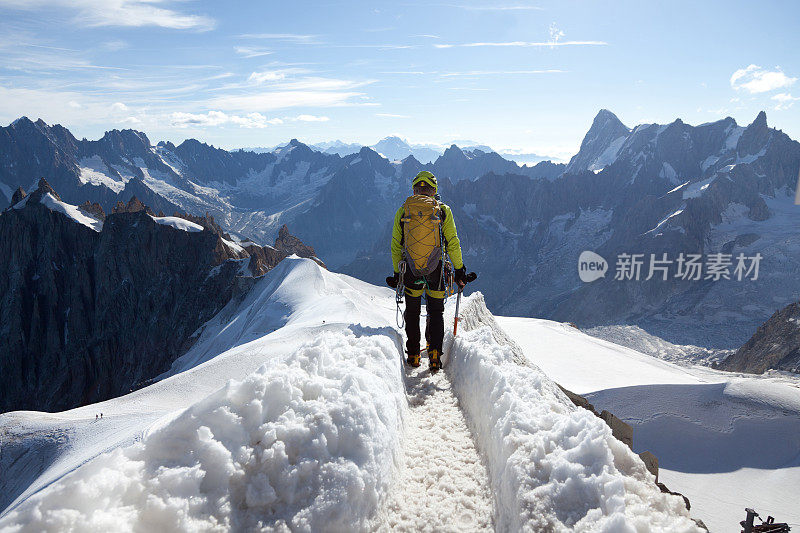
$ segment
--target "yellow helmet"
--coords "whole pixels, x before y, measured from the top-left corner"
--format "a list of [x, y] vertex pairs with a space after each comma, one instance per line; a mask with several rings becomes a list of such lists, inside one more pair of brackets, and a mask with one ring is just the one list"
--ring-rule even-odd
[[438, 189], [438, 185], [436, 177], [432, 173], [428, 171], [422, 171], [417, 174], [412, 183], [412, 188], [418, 185], [423, 183], [432, 186], [436, 192]]

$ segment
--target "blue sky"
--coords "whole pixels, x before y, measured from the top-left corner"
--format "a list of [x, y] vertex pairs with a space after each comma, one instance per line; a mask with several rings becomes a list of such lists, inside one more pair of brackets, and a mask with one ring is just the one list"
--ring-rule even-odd
[[800, 70], [797, 2], [535, 1], [523, 0], [493, 3], [455, 0], [436, 2], [218, 2], [145, 0], [0, 0], [0, 123], [5, 124], [22, 115], [68, 126], [77, 137], [99, 138], [106, 129], [129, 127], [145, 131], [152, 141], [196, 138], [223, 147], [270, 146], [295, 137], [309, 143], [337, 139], [368, 144], [393, 133], [417, 143], [444, 143], [458, 139], [474, 140], [499, 149], [514, 149], [566, 158], [575, 151], [599, 108], [612, 109], [629, 127], [644, 122], [669, 122], [679, 117], [693, 125], [732, 116], [742, 125], [751, 122], [760, 109], [767, 110], [769, 123], [800, 140]]

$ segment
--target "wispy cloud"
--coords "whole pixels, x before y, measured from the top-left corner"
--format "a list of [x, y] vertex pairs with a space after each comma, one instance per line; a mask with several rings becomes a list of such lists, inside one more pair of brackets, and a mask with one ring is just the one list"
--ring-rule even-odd
[[330, 120], [328, 116], [319, 116], [308, 114], [301, 114], [289, 120], [305, 122], [326, 122]]
[[391, 118], [411, 118], [410, 116], [401, 114], [385, 113], [377, 113], [374, 115], [378, 117]]
[[372, 105], [368, 102], [358, 102], [354, 100], [365, 95], [360, 92], [348, 90], [318, 90], [305, 89], [289, 90], [283, 89], [241, 94], [225, 95], [213, 98], [207, 104], [216, 108], [234, 111], [246, 111], [250, 110], [267, 111], [295, 107], [328, 107], [362, 105]]
[[156, 6], [156, 4], [176, 3], [163, 0], [0, 0], [0, 6], [14, 9], [29, 10], [36, 10], [55, 7], [78, 11], [73, 20], [80, 25], [89, 27], [112, 26], [134, 27], [153, 26], [173, 29], [206, 31], [215, 28], [215, 21], [211, 18], [203, 15], [185, 14], [169, 8]]
[[455, 72], [446, 72], [441, 74], [442, 77], [461, 77], [507, 75], [536, 75], [541, 74], [564, 73], [568, 71], [557, 69], [544, 69], [542, 70], [479, 70]]
[[240, 35], [240, 38], [247, 39], [255, 39], [270, 40], [286, 42], [291, 42], [301, 44], [322, 44], [318, 35], [299, 34], [281, 33], [260, 33], [256, 34], [244, 34]]
[[524, 41], [508, 41], [506, 42], [479, 42], [452, 44], [434, 44], [433, 46], [437, 48], [472, 47], [539, 47], [572, 46], [604, 46], [609, 44], [604, 41], [547, 41], [538, 42]]
[[286, 72], [278, 70], [272, 71], [254, 72], [248, 77], [248, 81], [257, 84], [262, 84], [266, 82], [277, 81], [284, 79], [286, 76]]
[[800, 100], [800, 97], [795, 97], [788, 93], [780, 93], [772, 96], [771, 99], [778, 102], [774, 109], [777, 111], [779, 111], [791, 108], [793, 106], [794, 102]]
[[766, 69], [754, 64], [752, 64], [745, 68], [736, 70], [732, 75], [730, 79], [731, 87], [736, 90], [743, 89], [752, 94], [767, 92], [793, 85], [798, 79], [787, 76], [779, 66], [772, 70]]
[[498, 5], [476, 5], [454, 4], [446, 4], [447, 7], [451, 7], [461, 9], [472, 11], [540, 11], [544, 9], [538, 6], [522, 4]]
[[235, 46], [234, 49], [236, 53], [246, 58], [250, 58], [261, 57], [273, 54], [271, 50], [264, 48], [260, 47], [246, 46]]
[[265, 128], [271, 125], [283, 124], [283, 120], [277, 118], [269, 119], [260, 113], [255, 112], [244, 115], [235, 115], [227, 114], [221, 111], [210, 111], [206, 113], [195, 113], [175, 112], [170, 114], [169, 118], [173, 127], [181, 128], [196, 127], [212, 127], [230, 124], [246, 128]]

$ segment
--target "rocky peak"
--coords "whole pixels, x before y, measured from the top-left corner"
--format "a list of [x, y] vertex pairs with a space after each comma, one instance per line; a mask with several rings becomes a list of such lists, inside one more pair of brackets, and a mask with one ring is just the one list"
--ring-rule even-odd
[[61, 201], [61, 197], [59, 195], [44, 178], [41, 178], [38, 183], [37, 189], [31, 194], [31, 200], [36, 202], [40, 201], [43, 196], [49, 193], [57, 200]]
[[150, 146], [150, 142], [146, 135], [142, 132], [130, 129], [119, 130], [115, 129], [105, 133], [98, 143], [105, 145], [111, 148], [120, 154], [127, 154], [140, 155], [149, 152]]
[[772, 369], [794, 372], [800, 372], [800, 302], [795, 302], [774, 313], [741, 348], [722, 362], [720, 369], [738, 372], [759, 373]]
[[310, 258], [315, 258], [315, 252], [313, 247], [306, 245], [298, 238], [290, 234], [288, 227], [285, 224], [280, 228], [278, 236], [275, 241], [275, 248], [279, 251], [287, 255], [296, 254], [301, 257]]
[[155, 216], [151, 209], [140, 201], [136, 196], [132, 196], [127, 204], [119, 200], [112, 211], [112, 214], [121, 213], [133, 213], [141, 211], [145, 211], [148, 215]]
[[[611, 145], [621, 137], [629, 135], [630, 129], [619, 120], [616, 115], [605, 109], [601, 109], [594, 119], [592, 125], [583, 139], [579, 152], [570, 161], [564, 173], [577, 174], [586, 171], [592, 165], [599, 164], [597, 160], [602, 156]], [[605, 166], [604, 162], [599, 166]]]
[[[609, 131], [617, 134], [617, 136], [620, 134], [627, 133], [629, 130], [619, 119], [614, 113], [606, 109], [601, 109], [595, 117], [587, 135], [591, 133], [598, 133], [602, 131]], [[679, 118], [676, 122], [680, 122]]]
[[77, 207], [85, 213], [97, 219], [97, 220], [104, 221], [106, 217], [106, 215], [102, 207], [99, 203], [95, 202], [91, 202], [88, 200], [81, 205]]
[[16, 204], [27, 196], [27, 194], [22, 187], [18, 187], [16, 191], [13, 194], [11, 202], [11, 206]]
[[758, 153], [761, 149], [765, 147], [770, 137], [770, 130], [767, 124], [766, 114], [763, 110], [759, 112], [756, 118], [745, 130], [742, 134], [737, 145], [737, 152], [740, 157], [744, 157]]
[[466, 159], [465, 153], [457, 145], [453, 144], [445, 150], [441, 157], [442, 159], [451, 161], [454, 160], [461, 160]]

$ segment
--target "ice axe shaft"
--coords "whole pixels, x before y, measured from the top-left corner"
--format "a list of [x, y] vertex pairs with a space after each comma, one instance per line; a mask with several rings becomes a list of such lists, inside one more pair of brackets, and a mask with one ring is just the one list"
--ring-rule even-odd
[[[454, 328], [453, 332], [454, 338], [457, 334], [457, 330], [459, 318], [459, 310], [461, 297], [464, 287], [463, 285], [459, 285], [457, 296], [455, 313], [454, 320]], [[466, 275], [466, 282], [468, 283], [473, 281], [477, 278], [477, 274], [475, 272], [471, 272]]]
[[459, 288], [457, 296], [455, 313], [454, 322], [454, 328], [453, 332], [454, 338], [457, 334], [457, 330], [459, 318], [459, 311], [460, 303], [462, 292], [462, 288]]

